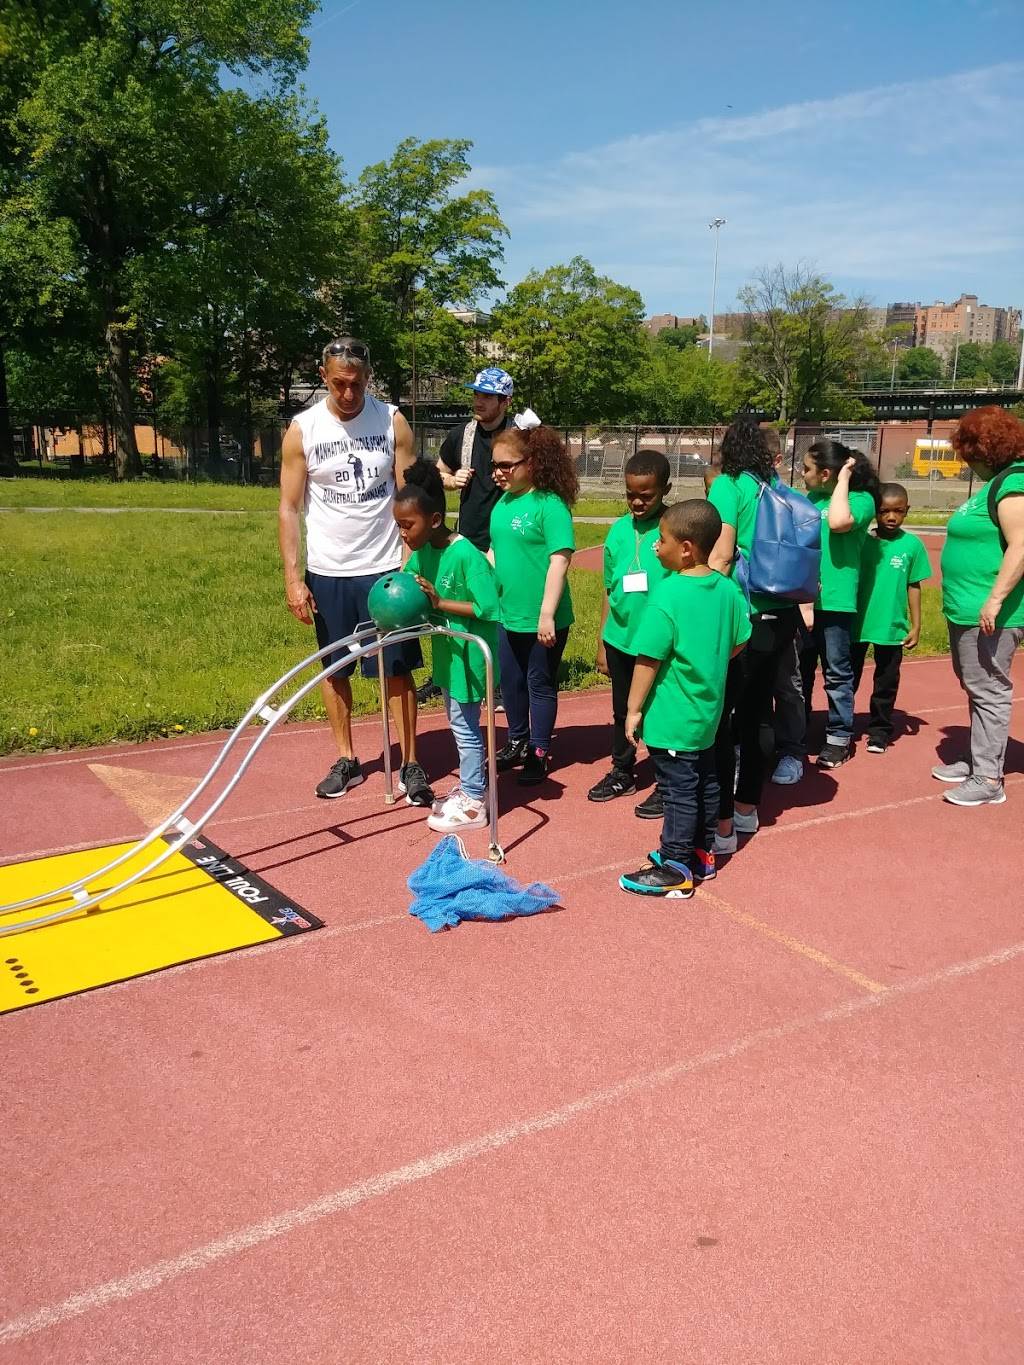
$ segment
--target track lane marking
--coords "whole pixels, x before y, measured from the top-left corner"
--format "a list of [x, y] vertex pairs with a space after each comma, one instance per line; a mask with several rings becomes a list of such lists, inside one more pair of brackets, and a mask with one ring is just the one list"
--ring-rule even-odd
[[122, 1302], [311, 1225], [500, 1150], [539, 1133], [561, 1129], [591, 1113], [622, 1103], [634, 1096], [662, 1088], [683, 1077], [820, 1026], [842, 1022], [907, 997], [1016, 960], [1024, 954], [1024, 941], [983, 956], [951, 965], [940, 970], [781, 1024], [753, 1031], [728, 1043], [585, 1094], [559, 1107], [453, 1145], [326, 1194], [308, 1204], [275, 1215], [124, 1276], [94, 1286], [0, 1324], [0, 1345], [10, 1344], [84, 1314]]

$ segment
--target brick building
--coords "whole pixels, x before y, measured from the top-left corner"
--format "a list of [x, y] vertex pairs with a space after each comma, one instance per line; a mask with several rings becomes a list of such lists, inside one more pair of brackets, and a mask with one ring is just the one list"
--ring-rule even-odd
[[957, 341], [987, 344], [996, 341], [1016, 341], [1019, 336], [1020, 311], [1012, 308], [999, 308], [980, 304], [977, 296], [962, 294], [959, 299], [949, 305], [939, 301], [931, 306], [916, 306], [914, 324], [914, 346], [926, 346], [947, 358], [952, 354]]

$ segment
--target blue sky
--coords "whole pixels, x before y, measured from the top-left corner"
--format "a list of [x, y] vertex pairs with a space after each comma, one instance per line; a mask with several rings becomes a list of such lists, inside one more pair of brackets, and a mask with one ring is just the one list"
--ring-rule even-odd
[[304, 84], [327, 117], [332, 141], [352, 179], [367, 163], [385, 158], [402, 137], [468, 137], [474, 141], [472, 183], [492, 190], [511, 233], [503, 274], [508, 282], [577, 254], [641, 292], [650, 312], [706, 313], [710, 306], [713, 215], [728, 219], [721, 233], [718, 310], [725, 311], [753, 270], [776, 262], [812, 264], [848, 293], [882, 304], [898, 299], [949, 299], [966, 290], [995, 305], [1024, 304], [1024, 3], [1020, 0], [899, 0], [696, 3], [691, 0], [596, 0], [577, 6], [554, 0], [482, 6], [461, 1], [327, 0], [310, 25], [311, 57]]

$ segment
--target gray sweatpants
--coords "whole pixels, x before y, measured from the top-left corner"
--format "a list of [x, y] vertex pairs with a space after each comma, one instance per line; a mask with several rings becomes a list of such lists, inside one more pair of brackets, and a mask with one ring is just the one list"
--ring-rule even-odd
[[1024, 639], [1024, 629], [1003, 627], [990, 636], [982, 634], [980, 627], [963, 627], [949, 622], [948, 626], [954, 672], [968, 697], [970, 718], [970, 761], [972, 773], [979, 777], [1001, 780], [1010, 725], [1013, 687], [1010, 671], [1014, 652]]

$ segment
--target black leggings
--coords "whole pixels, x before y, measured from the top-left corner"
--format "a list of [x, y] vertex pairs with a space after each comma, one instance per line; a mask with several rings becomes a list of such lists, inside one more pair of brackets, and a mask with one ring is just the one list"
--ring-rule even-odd
[[[726, 685], [726, 700], [715, 743], [716, 765], [720, 790], [719, 819], [728, 820], [734, 816], [734, 800], [755, 806], [760, 802], [768, 764], [761, 737], [762, 725], [770, 724], [775, 682], [780, 660], [791, 646], [796, 633], [799, 611], [794, 607], [784, 607], [775, 612], [754, 614], [751, 621], [752, 634], [744, 649], [730, 664]], [[740, 745], [739, 778], [734, 783], [735, 743]]]
[[558, 670], [569, 632], [569, 626], [556, 631], [556, 643], [550, 647], [541, 644], [535, 632], [508, 632], [503, 626], [499, 632], [499, 652], [503, 702], [505, 707], [509, 738], [513, 740], [529, 739], [531, 747], [545, 752], [549, 750], [557, 713], [557, 686]]
[[626, 739], [625, 726], [628, 698], [637, 659], [606, 642], [604, 646], [612, 692], [613, 727], [612, 754], [613, 768], [623, 772], [632, 772], [636, 759], [636, 747]]

